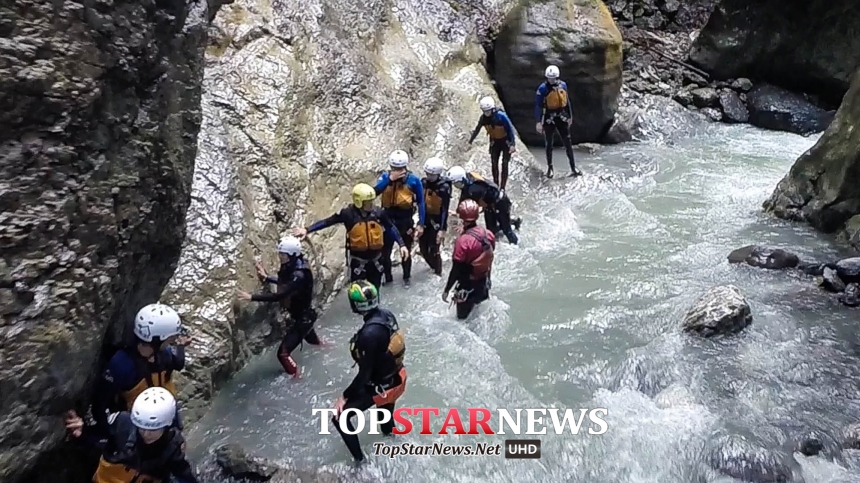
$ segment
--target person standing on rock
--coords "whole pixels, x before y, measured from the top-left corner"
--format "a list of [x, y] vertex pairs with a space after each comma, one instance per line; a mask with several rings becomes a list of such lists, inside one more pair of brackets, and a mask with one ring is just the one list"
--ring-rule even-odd
[[[478, 123], [470, 137], [469, 144], [473, 143], [482, 126], [489, 135], [490, 143], [489, 151], [491, 156], [492, 174], [494, 182], [504, 191], [508, 177], [509, 163], [512, 155], [515, 151], [515, 132], [512, 124], [506, 113], [495, 106], [495, 102], [492, 97], [486, 96], [479, 101], [479, 106], [483, 113], [480, 117]], [[499, 169], [499, 157], [502, 159], [501, 179]]]
[[[185, 455], [185, 441], [180, 430], [171, 426], [176, 417], [176, 399], [169, 390], [159, 387], [151, 387], [141, 392], [133, 402], [130, 410], [111, 414], [107, 419], [108, 425], [107, 437], [97, 469], [91, 481], [95, 483], [138, 483], [176, 481], [180, 483], [195, 483], [199, 481]], [[85, 428], [80, 418], [67, 419], [67, 427], [72, 438], [81, 438]]]
[[476, 305], [488, 299], [491, 286], [490, 279], [495, 247], [495, 237], [491, 231], [477, 225], [480, 207], [474, 200], [468, 199], [458, 204], [457, 213], [463, 224], [463, 230], [455, 242], [451, 268], [447, 282], [441, 298], [447, 303], [449, 294], [456, 283], [457, 289], [454, 297], [458, 319], [466, 319]]
[[363, 279], [367, 280], [379, 289], [382, 283], [383, 267], [380, 260], [384, 246], [385, 233], [388, 232], [400, 246], [401, 261], [409, 260], [410, 252], [391, 220], [382, 210], [373, 207], [373, 203], [377, 195], [373, 187], [362, 182], [353, 188], [353, 204], [325, 219], [316, 222], [306, 228], [295, 228], [292, 234], [301, 240], [308, 234], [342, 223], [346, 229], [346, 239], [347, 261], [350, 272], [350, 281]]
[[[183, 370], [185, 366], [185, 346], [191, 343], [190, 337], [182, 334], [181, 320], [177, 312], [167, 305], [156, 303], [141, 308], [135, 316], [133, 330], [135, 341], [132, 346], [118, 350], [110, 359], [102, 376], [97, 383], [92, 405], [92, 415], [98, 432], [103, 435], [108, 433], [108, 413], [130, 410], [134, 402], [144, 390], [154, 387], [163, 387], [175, 396], [177, 390], [172, 378], [174, 372]], [[174, 427], [182, 429], [181, 419], [177, 410]]]
[[[395, 150], [389, 156], [389, 171], [381, 175], [375, 187], [376, 194], [381, 196], [381, 202], [386, 214], [394, 224], [407, 249], [411, 252], [415, 239], [420, 238], [424, 230], [426, 213], [423, 186], [419, 177], [407, 170], [409, 158], [407, 152], [400, 150]], [[392, 236], [386, 236], [382, 256], [382, 262], [386, 284], [393, 282], [391, 254], [395, 240]], [[404, 284], [408, 287], [410, 283], [412, 263], [411, 259], [407, 258], [401, 262]], [[416, 203], [418, 210], [419, 218], [417, 227], [413, 226], [413, 217]]]
[[[332, 420], [343, 440], [356, 462], [364, 461], [364, 456], [357, 434], [346, 434], [340, 427], [338, 418], [343, 411], [350, 409], [364, 411], [374, 406], [393, 412], [397, 401], [406, 391], [407, 374], [403, 363], [406, 349], [405, 340], [393, 313], [379, 306], [379, 296], [376, 287], [363, 279], [351, 284], [347, 292], [350, 302], [363, 317], [364, 323], [357, 333], [350, 339], [349, 346], [350, 353], [358, 368], [358, 373], [335, 403], [336, 413]], [[384, 435], [391, 435], [394, 425], [393, 418], [380, 426]], [[351, 433], [355, 428], [351, 420], [346, 423]]]
[[487, 228], [494, 233], [501, 231], [511, 244], [518, 244], [518, 237], [514, 231], [512, 223], [518, 230], [522, 220], [518, 218], [511, 220], [511, 202], [505, 193], [495, 184], [486, 180], [479, 174], [474, 172], [468, 173], [460, 165], [450, 168], [446, 176], [455, 186], [461, 190], [458, 204], [467, 199], [475, 200], [484, 211], [485, 223]]
[[447, 227], [448, 212], [452, 193], [451, 183], [442, 176], [445, 168], [442, 160], [437, 157], [431, 157], [424, 164], [425, 176], [422, 181], [425, 197], [426, 217], [426, 227], [419, 240], [420, 253], [436, 275], [442, 275], [442, 261], [440, 249]]
[[552, 161], [555, 135], [557, 132], [564, 145], [571, 171], [570, 176], [579, 176], [583, 174], [576, 168], [572, 144], [570, 136], [570, 127], [573, 121], [571, 103], [567, 84], [559, 79], [559, 68], [554, 65], [549, 65], [545, 72], [546, 81], [541, 84], [536, 91], [535, 104], [536, 130], [544, 134], [546, 154], [546, 161], [548, 166], [547, 177], [552, 178], [554, 173]]
[[237, 294], [240, 299], [261, 302], [279, 302], [282, 308], [281, 315], [288, 329], [277, 351], [277, 357], [285, 372], [295, 378], [301, 378], [300, 368], [290, 354], [304, 341], [312, 345], [325, 345], [325, 341], [320, 338], [315, 331], [314, 324], [318, 316], [317, 312], [312, 306], [314, 291], [314, 278], [309, 263], [304, 259], [300, 240], [289, 235], [280, 241], [277, 248], [281, 264], [277, 277], [269, 277], [261, 262], [256, 263], [256, 270], [261, 282], [276, 284], [278, 288], [276, 292], [252, 294], [239, 290]]

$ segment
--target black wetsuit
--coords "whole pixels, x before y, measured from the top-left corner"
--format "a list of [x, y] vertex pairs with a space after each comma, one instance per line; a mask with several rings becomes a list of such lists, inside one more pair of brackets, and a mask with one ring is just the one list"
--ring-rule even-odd
[[471, 174], [467, 174], [467, 178], [461, 191], [460, 198], [458, 204], [467, 199], [471, 199], [484, 206], [484, 218], [487, 229], [496, 234], [500, 229], [511, 244], [518, 244], [518, 238], [512, 229], [511, 210], [512, 205], [507, 195], [498, 188], [495, 184], [485, 180], [475, 180]]
[[295, 257], [280, 266], [277, 278], [271, 277], [267, 278], [267, 282], [277, 284], [277, 291], [273, 293], [264, 293], [254, 294], [251, 300], [262, 302], [280, 302], [285, 313], [293, 320], [279, 347], [277, 354], [279, 361], [287, 373], [291, 375], [296, 373], [297, 365], [290, 355], [303, 340], [310, 344], [319, 345], [320, 340], [314, 329], [314, 324], [317, 319], [317, 313], [312, 307], [314, 284], [314, 278], [308, 263], [302, 257]]
[[[503, 191], [506, 186], [511, 156], [511, 148], [515, 146], [515, 132], [512, 123], [505, 112], [497, 108], [488, 115], [481, 115], [477, 124], [470, 137], [469, 144], [476, 138], [482, 127], [486, 129], [490, 138], [489, 151], [491, 158], [492, 173], [494, 182], [499, 185]], [[502, 160], [501, 178], [499, 170], [499, 160], [500, 156]]]
[[[424, 231], [419, 239], [419, 247], [421, 255], [437, 275], [442, 275], [442, 261], [440, 251], [440, 245], [437, 241], [438, 233], [447, 231], [447, 221], [452, 191], [450, 182], [440, 177], [433, 183], [426, 178], [422, 179], [425, 195], [426, 225]], [[438, 214], [437, 209], [436, 203], [438, 203]]]
[[[389, 350], [393, 334], [399, 330], [395, 316], [389, 310], [378, 308], [364, 314], [364, 324], [351, 340], [351, 351], [357, 363], [359, 372], [342, 394], [346, 401], [344, 410], [353, 408], [364, 411], [376, 405], [381, 408], [393, 411], [395, 407], [395, 402], [378, 405], [374, 398], [379, 392], [399, 386], [404, 382], [401, 376], [403, 367]], [[358, 436], [343, 433], [337, 420], [333, 418], [333, 422], [354, 459], [359, 461], [364, 459]], [[387, 435], [391, 434], [394, 424], [393, 420], [382, 424], [381, 431]], [[350, 419], [348, 426], [352, 432], [355, 427]]]
[[160, 438], [149, 445], [144, 443], [132, 421], [129, 413], [120, 411], [110, 425], [109, 434], [99, 467], [93, 480], [99, 483], [113, 481], [110, 476], [129, 471], [138, 472], [141, 476], [132, 476], [131, 481], [151, 481], [142, 477], [146, 475], [165, 481], [170, 481], [171, 475], [182, 483], [197, 483], [198, 480], [182, 449], [184, 438], [177, 428], [168, 428]]

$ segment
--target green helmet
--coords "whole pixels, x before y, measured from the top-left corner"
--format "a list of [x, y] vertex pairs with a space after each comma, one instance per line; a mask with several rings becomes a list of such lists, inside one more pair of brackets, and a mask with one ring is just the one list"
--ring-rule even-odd
[[372, 284], [365, 280], [359, 280], [350, 284], [348, 291], [348, 296], [351, 303], [356, 310], [360, 312], [366, 312], [378, 307], [378, 301], [379, 297], [377, 288]]

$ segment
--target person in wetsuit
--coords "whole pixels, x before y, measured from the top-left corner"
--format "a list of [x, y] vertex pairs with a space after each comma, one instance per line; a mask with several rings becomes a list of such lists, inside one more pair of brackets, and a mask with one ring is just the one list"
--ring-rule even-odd
[[573, 121], [571, 103], [567, 84], [559, 79], [559, 67], [550, 64], [545, 71], [546, 80], [536, 89], [535, 105], [536, 130], [544, 135], [545, 141], [546, 159], [548, 167], [546, 177], [553, 178], [553, 165], [552, 161], [555, 135], [557, 133], [563, 142], [571, 171], [570, 176], [578, 176], [583, 175], [576, 167], [570, 133], [570, 127]]
[[[185, 454], [185, 441], [180, 430], [171, 426], [176, 417], [176, 403], [174, 395], [167, 389], [160, 387], [151, 387], [141, 392], [133, 402], [130, 410], [111, 414], [107, 417], [108, 433], [96, 471], [92, 478], [92, 483], [155, 483], [173, 481], [180, 483], [195, 483], [199, 481]], [[66, 420], [70, 438], [82, 438], [86, 428], [80, 418], [71, 417]]]
[[374, 188], [362, 182], [353, 188], [353, 204], [325, 219], [316, 222], [306, 228], [295, 228], [292, 233], [301, 240], [308, 234], [342, 223], [347, 230], [346, 239], [348, 265], [350, 272], [350, 281], [365, 279], [369, 281], [379, 289], [382, 283], [383, 266], [380, 261], [384, 245], [385, 232], [389, 233], [400, 247], [401, 261], [409, 260], [410, 253], [403, 240], [389, 217], [381, 210], [374, 208], [373, 202], [377, 196]]
[[[102, 376], [97, 382], [92, 404], [92, 415], [96, 433], [103, 437], [107, 434], [109, 425], [107, 419], [110, 413], [129, 410], [136, 399], [146, 388], [163, 387], [175, 396], [177, 390], [172, 378], [174, 372], [183, 370], [185, 366], [185, 354], [184, 347], [192, 342], [189, 336], [182, 335], [181, 318], [174, 309], [166, 305], [156, 303], [142, 307], [135, 316], [133, 330], [135, 342], [132, 346], [118, 350], [110, 359]], [[173, 423], [175, 427], [182, 429], [181, 418], [176, 410], [176, 419]], [[169, 346], [175, 342], [176, 346]]]
[[[363, 317], [364, 323], [350, 341], [350, 354], [358, 366], [358, 373], [335, 403], [336, 415], [331, 419], [356, 462], [364, 461], [364, 457], [357, 434], [347, 434], [339, 427], [338, 418], [343, 411], [353, 408], [364, 411], [374, 406], [393, 412], [397, 401], [406, 390], [407, 375], [403, 363], [406, 347], [395, 316], [389, 311], [379, 307], [377, 288], [367, 281], [360, 280], [351, 284], [348, 290], [349, 300]], [[382, 434], [391, 435], [394, 425], [393, 419], [381, 426]], [[356, 429], [350, 419], [347, 425], [351, 432]]]
[[[493, 181], [504, 191], [506, 187], [511, 156], [515, 151], [515, 132], [512, 123], [506, 113], [500, 109], [495, 107], [495, 100], [490, 96], [482, 98], [479, 102], [479, 106], [483, 113], [480, 117], [477, 125], [470, 136], [469, 145], [473, 142], [482, 127], [486, 128], [490, 141], [489, 149], [491, 160]], [[499, 170], [499, 160], [500, 156], [502, 160], [501, 178]]]
[[[381, 196], [381, 204], [386, 214], [393, 223], [407, 249], [411, 252], [415, 239], [421, 236], [425, 227], [425, 205], [422, 181], [407, 169], [408, 161], [408, 154], [401, 150], [395, 150], [389, 157], [389, 171], [382, 174], [376, 184], [375, 189], [376, 194]], [[391, 254], [395, 240], [392, 236], [386, 236], [382, 256], [382, 262], [386, 284], [393, 282]], [[401, 263], [404, 285], [410, 286], [412, 262], [411, 258], [404, 258]], [[413, 226], [414, 205], [417, 204], [419, 218], [417, 226]]]
[[448, 212], [452, 193], [451, 182], [442, 176], [445, 168], [442, 160], [437, 157], [431, 157], [424, 164], [425, 176], [422, 180], [425, 196], [426, 218], [426, 227], [419, 240], [419, 246], [421, 255], [437, 275], [442, 275], [442, 261], [440, 250], [447, 227]]
[[490, 279], [495, 247], [495, 235], [490, 231], [476, 224], [481, 209], [476, 201], [468, 199], [460, 203], [457, 209], [458, 216], [463, 222], [463, 230], [455, 242], [452, 265], [442, 297], [443, 301], [448, 302], [449, 294], [456, 284], [457, 289], [454, 299], [456, 303], [457, 319], [466, 319], [476, 305], [489, 298], [489, 291], [491, 287]]
[[283, 309], [281, 315], [288, 329], [277, 351], [277, 357], [286, 373], [296, 378], [301, 378], [301, 372], [291, 354], [303, 340], [312, 345], [323, 345], [324, 341], [315, 332], [314, 325], [318, 315], [312, 304], [314, 293], [314, 278], [309, 263], [304, 259], [300, 240], [291, 236], [282, 239], [277, 246], [281, 264], [277, 277], [270, 277], [261, 263], [257, 263], [256, 269], [261, 282], [277, 284], [277, 292], [252, 294], [241, 290], [237, 292], [239, 299], [263, 302], [278, 302]]
[[503, 192], [493, 183], [484, 179], [476, 172], [467, 173], [461, 166], [455, 166], [448, 170], [447, 177], [455, 186], [461, 190], [458, 205], [464, 200], [469, 199], [476, 201], [484, 210], [485, 223], [488, 229], [495, 233], [501, 231], [511, 244], [518, 244], [518, 237], [514, 231], [514, 226], [518, 230], [522, 220], [518, 218], [511, 220], [511, 203], [507, 195]]

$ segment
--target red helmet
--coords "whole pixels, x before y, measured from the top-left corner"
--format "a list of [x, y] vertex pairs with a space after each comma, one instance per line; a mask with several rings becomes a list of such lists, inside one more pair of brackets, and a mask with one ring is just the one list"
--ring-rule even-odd
[[457, 213], [461, 220], [466, 221], [475, 221], [478, 219], [480, 210], [478, 203], [471, 199], [467, 199], [460, 203], [457, 209]]

